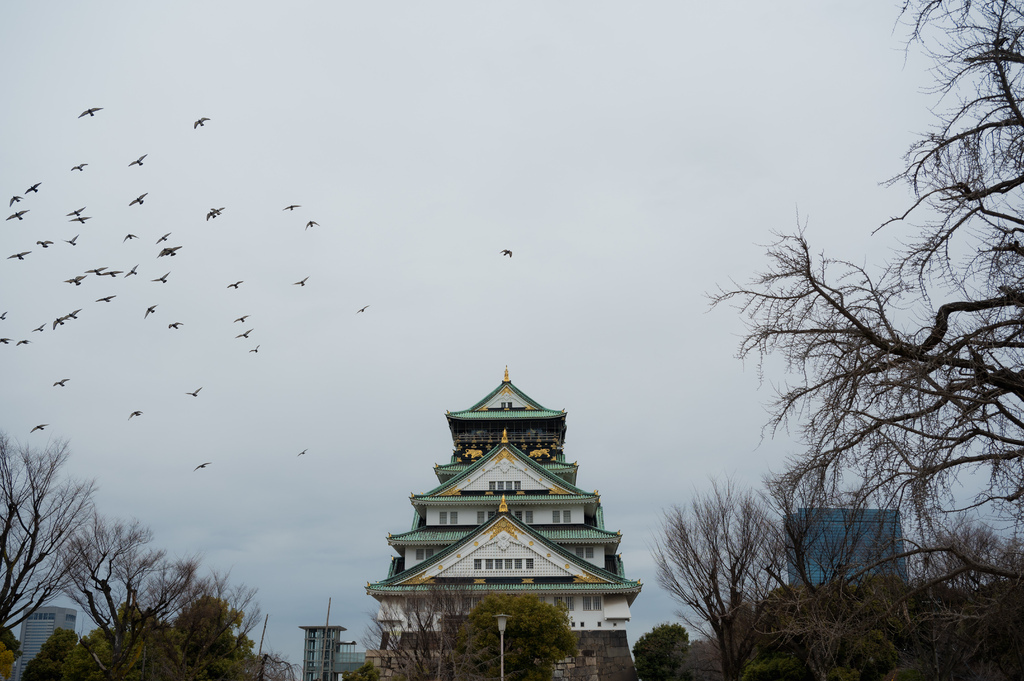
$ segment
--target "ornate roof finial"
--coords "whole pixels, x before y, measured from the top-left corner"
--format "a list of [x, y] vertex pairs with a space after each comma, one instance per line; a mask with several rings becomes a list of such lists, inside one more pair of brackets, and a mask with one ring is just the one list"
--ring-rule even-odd
[[510, 382], [507, 364], [505, 368], [505, 369], [503, 382], [507, 383]]
[[503, 443], [509, 443], [509, 440], [507, 434], [507, 429], [503, 429], [503, 433], [501, 441]]
[[506, 501], [504, 493], [502, 496], [501, 502], [499, 506], [498, 513], [508, 513], [508, 507]]

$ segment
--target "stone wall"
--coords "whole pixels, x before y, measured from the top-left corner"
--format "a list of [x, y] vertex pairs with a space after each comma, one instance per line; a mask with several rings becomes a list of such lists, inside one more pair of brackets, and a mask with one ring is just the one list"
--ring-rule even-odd
[[578, 642], [578, 656], [571, 658], [567, 658], [557, 664], [553, 675], [554, 679], [562, 681], [638, 681], [625, 631], [620, 629], [616, 631], [587, 631], [577, 632]]
[[[574, 632], [578, 640], [578, 655], [561, 661], [556, 666], [552, 677], [557, 681], [638, 681], [625, 630], [615, 631], [590, 631]], [[387, 681], [396, 675], [389, 658], [389, 651], [368, 650], [365, 657], [381, 671], [381, 681]]]

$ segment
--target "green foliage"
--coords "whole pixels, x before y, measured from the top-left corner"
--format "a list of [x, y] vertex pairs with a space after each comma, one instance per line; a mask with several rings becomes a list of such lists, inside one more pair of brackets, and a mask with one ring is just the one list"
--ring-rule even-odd
[[0, 627], [0, 644], [8, 651], [12, 652], [15, 660], [21, 656], [20, 643], [11, 630], [4, 627]]
[[495, 616], [500, 613], [508, 615], [505, 638], [505, 676], [521, 681], [550, 681], [555, 662], [577, 653], [577, 640], [570, 628], [570, 621], [564, 608], [541, 602], [533, 595], [491, 594], [483, 599], [470, 613], [460, 632], [456, 650], [463, 662], [477, 673], [490, 678], [497, 678], [500, 673], [500, 657], [499, 632]]
[[689, 650], [689, 640], [687, 631], [681, 624], [665, 623], [656, 626], [649, 632], [638, 638], [632, 649], [636, 671], [642, 681], [688, 681], [693, 675], [683, 669]]
[[742, 675], [742, 681], [813, 681], [813, 675], [803, 662], [795, 656], [785, 653], [770, 653], [759, 655], [746, 666]]
[[9, 678], [12, 673], [12, 669], [15, 658], [14, 652], [7, 649], [5, 645], [0, 641], [0, 677]]
[[37, 655], [26, 665], [21, 677], [23, 681], [61, 681], [63, 674], [62, 669], [65, 661], [77, 645], [78, 639], [75, 631], [58, 627], [41, 647]]
[[[80, 641], [65, 659], [62, 669], [63, 681], [107, 681], [107, 677], [90, 653]], [[94, 629], [83, 638], [104, 664], [109, 665], [112, 657], [109, 643], [99, 629]], [[142, 676], [140, 670], [132, 669], [126, 676], [126, 681], [138, 681]]]
[[826, 679], [829, 681], [861, 681], [861, 675], [859, 671], [846, 667], [836, 667], [828, 672]]
[[342, 673], [342, 681], [379, 681], [380, 673], [378, 669], [373, 665], [372, 661], [367, 661], [362, 666], [355, 670], [351, 671], [346, 671]]
[[252, 654], [254, 644], [241, 630], [245, 613], [231, 607], [225, 600], [210, 596], [202, 596], [187, 606], [175, 619], [171, 626], [160, 631], [154, 639], [160, 655], [160, 663], [167, 673], [175, 678], [202, 681], [213, 679], [232, 681], [242, 681], [245, 677], [244, 663]]

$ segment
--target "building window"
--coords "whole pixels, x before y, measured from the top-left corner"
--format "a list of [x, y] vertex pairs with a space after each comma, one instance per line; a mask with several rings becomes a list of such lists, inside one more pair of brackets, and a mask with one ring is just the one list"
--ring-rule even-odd
[[424, 559], [424, 549], [420, 548], [416, 550], [416, 560], [420, 561]]
[[569, 510], [564, 510], [562, 514], [563, 516], [563, 522], [566, 523], [571, 523], [571, 511]]
[[601, 596], [596, 596], [592, 597], [588, 596], [583, 596], [583, 610], [588, 611], [601, 611]]
[[565, 601], [567, 608], [570, 612], [574, 610], [574, 597], [570, 596], [566, 597], [565, 596]]
[[430, 548], [429, 548], [425, 550], [425, 557], [427, 558], [431, 558], [434, 554], [434, 549]]
[[453, 510], [450, 514], [450, 518], [452, 526], [453, 525], [457, 525], [458, 523], [458, 512]]
[[504, 559], [505, 567], [506, 570], [510, 570], [513, 569], [513, 559]]
[[494, 517], [496, 512], [494, 511], [488, 511], [488, 519], [490, 519]]
[[561, 511], [555, 510], [553, 511], [552, 512], [552, 522], [555, 523], [560, 523], [561, 521], [560, 517], [561, 518], [560, 512]]
[[521, 481], [518, 481], [518, 480], [514, 482], [514, 490], [520, 490], [521, 488]]
[[474, 569], [479, 571], [482, 567], [482, 559], [474, 559]]
[[528, 570], [533, 570], [534, 568], [534, 559], [532, 558], [529, 558], [525, 559], [525, 568]]
[[485, 515], [484, 511], [478, 511], [477, 514], [477, 523], [482, 525], [485, 521]]
[[496, 490], [496, 482], [491, 480], [488, 484], [488, 489], [492, 491]]
[[439, 525], [448, 525], [448, 513], [445, 511], [439, 511]]
[[523, 565], [523, 560], [521, 559], [514, 559], [514, 568], [518, 570], [522, 569]]
[[506, 481], [505, 484], [505, 489], [509, 491], [513, 491], [513, 481]]
[[520, 510], [516, 510], [518, 511], [514, 511], [514, 517], [518, 520], [522, 521], [523, 517], [523, 512]]
[[486, 569], [493, 569], [493, 559], [486, 559]]
[[525, 511], [525, 521], [528, 525], [533, 523], [533, 512], [529, 510]]
[[576, 547], [575, 550], [576, 556], [582, 558], [593, 559], [594, 555], [594, 551], [593, 547]]

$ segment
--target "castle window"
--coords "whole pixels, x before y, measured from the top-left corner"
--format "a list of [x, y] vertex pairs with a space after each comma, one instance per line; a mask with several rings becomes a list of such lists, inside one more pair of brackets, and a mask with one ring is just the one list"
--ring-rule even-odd
[[450, 516], [451, 524], [454, 525], [458, 524], [458, 512], [453, 510], [450, 514]]
[[533, 512], [529, 510], [528, 510], [526, 511], [525, 512], [525, 522], [529, 524], [533, 524]]
[[533, 570], [534, 568], [534, 559], [532, 558], [529, 558], [525, 559], [525, 569], [529, 570]]
[[514, 559], [514, 565], [515, 569], [522, 569], [523, 563], [522, 559]]
[[514, 489], [516, 490], [520, 490], [521, 488], [521, 481], [517, 481], [514, 481]]
[[552, 522], [555, 523], [560, 523], [561, 521], [561, 513], [559, 510], [556, 510], [552, 511]]
[[496, 482], [491, 480], [488, 484], [488, 489], [494, 492], [497, 488], [496, 487]]
[[445, 511], [439, 511], [439, 524], [444, 525], [448, 524], [448, 513]]
[[493, 559], [486, 559], [485, 564], [486, 562], [486, 569], [493, 569]]
[[523, 517], [523, 512], [520, 510], [516, 510], [518, 511], [514, 511], [514, 517], [518, 520], [522, 521]]
[[563, 514], [563, 522], [566, 523], [571, 523], [571, 511], [569, 510], [564, 510], [562, 514]]
[[506, 570], [510, 570], [513, 569], [513, 559], [504, 559], [505, 567]]
[[482, 568], [482, 559], [474, 559], [474, 569], [479, 570]]
[[477, 514], [477, 523], [482, 525], [485, 521], [485, 512], [483, 511], [478, 511]]

